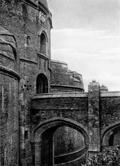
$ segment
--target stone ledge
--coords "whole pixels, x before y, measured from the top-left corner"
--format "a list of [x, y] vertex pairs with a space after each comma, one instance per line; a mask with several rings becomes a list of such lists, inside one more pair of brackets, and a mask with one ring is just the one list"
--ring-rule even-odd
[[27, 0], [23, 0], [21, 1], [28, 5], [32, 7], [37, 10], [38, 10], [38, 5], [31, 1], [32, 0], [25, 1]]
[[53, 93], [39, 94], [38, 95], [36, 94], [33, 98], [32, 96], [32, 100], [43, 98], [63, 98], [61, 97], [65, 98], [72, 97], [70, 98], [74, 97], [78, 97], [76, 98], [82, 97], [86, 97], [84, 98], [88, 97], [88, 93], [80, 93], [76, 92], [78, 93], [72, 93], [74, 92], [70, 93], [67, 92], [61, 93], [58, 92], [58, 94], [56, 93], [57, 94]]
[[56, 87], [67, 88], [74, 89], [85, 90], [83, 88], [76, 86], [67, 85], [63, 85], [51, 84], [51, 88], [52, 86], [53, 88]]
[[36, 65], [39, 64], [35, 61], [34, 61], [24, 58], [20, 58], [20, 61], [28, 63], [32, 63]]
[[120, 91], [113, 91], [109, 92], [102, 92], [100, 93], [100, 97], [120, 97]]
[[14, 77], [18, 79], [19, 81], [20, 77], [19, 74], [13, 70], [9, 69], [6, 67], [0, 65], [0, 73], [3, 72], [3, 73], [11, 76], [12, 77]]
[[0, 56], [2, 56], [13, 61], [14, 61], [16, 60], [8, 55], [7, 54], [7, 53], [0, 50]]
[[37, 55], [41, 58], [47, 60], [49, 60], [49, 57], [46, 55], [39, 52], [37, 52]]

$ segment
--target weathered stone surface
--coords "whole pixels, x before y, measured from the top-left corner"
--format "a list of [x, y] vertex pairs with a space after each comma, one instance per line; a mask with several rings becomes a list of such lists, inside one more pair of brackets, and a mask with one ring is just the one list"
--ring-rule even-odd
[[[75, 72], [69, 71], [65, 63], [51, 61], [51, 37], [50, 32], [52, 25], [51, 14], [45, 1], [41, 1], [31, 0], [21, 1], [15, 0], [1, 0], [0, 3], [0, 166], [36, 166], [40, 165], [44, 166], [45, 164], [53, 166], [54, 164], [54, 142], [53, 140], [55, 131], [59, 131], [57, 134], [56, 139], [63, 136], [63, 141], [65, 137], [59, 130], [59, 127], [67, 126], [73, 128], [66, 132], [68, 136], [70, 133], [70, 138], [75, 148], [79, 142], [76, 138], [76, 133], [73, 129], [80, 133], [84, 139], [85, 149], [82, 150], [83, 154], [82, 158], [77, 157], [82, 152], [72, 152], [72, 154], [67, 154], [67, 159], [76, 157], [76, 160], [70, 161], [67, 163], [63, 163], [63, 165], [76, 166], [80, 164], [83, 159], [84, 160], [88, 152], [96, 154], [105, 146], [113, 145], [120, 142], [118, 139], [120, 127], [120, 92], [110, 92], [104, 87], [100, 88], [97, 82], [92, 82], [89, 87], [88, 93], [84, 93], [83, 81], [81, 75]], [[63, 157], [65, 162], [65, 157], [64, 154], [61, 158]], [[47, 94], [43, 94], [43, 92], [49, 92]], [[68, 148], [68, 138], [66, 142]], [[47, 85], [47, 91], [45, 89]], [[58, 155], [58, 161], [60, 159]]]
[[120, 121], [120, 97], [116, 97], [112, 96], [113, 97], [105, 97], [101, 98], [100, 106], [101, 112], [101, 126], [103, 130], [105, 127], [109, 127], [108, 126]]
[[53, 61], [52, 59], [51, 64], [51, 91], [55, 93], [56, 92], [83, 92], [84, 90], [82, 75], [76, 72], [69, 70], [67, 64], [59, 61]]
[[15, 166], [19, 165], [19, 114], [18, 97], [18, 80], [10, 75], [5, 75], [5, 73], [1, 73], [0, 71], [0, 165], [3, 166], [7, 166], [11, 165]]
[[88, 124], [89, 134], [89, 151], [96, 152], [100, 151], [100, 115], [99, 108], [100, 92], [100, 87], [99, 83], [98, 83], [94, 81], [90, 83], [88, 87], [88, 122], [89, 126]]
[[40, 119], [41, 123], [42, 121], [50, 119], [56, 117], [60, 117], [72, 119], [81, 123], [82, 124], [86, 125], [88, 121], [87, 106], [87, 102], [88, 102], [87, 98], [83, 97], [84, 98], [74, 97], [65, 97], [65, 99], [63, 94], [62, 96], [57, 98], [57, 95], [56, 97], [52, 97], [52, 94], [51, 97], [47, 98], [39, 98], [33, 100], [31, 106], [31, 112], [33, 124], [35, 123], [38, 124]]

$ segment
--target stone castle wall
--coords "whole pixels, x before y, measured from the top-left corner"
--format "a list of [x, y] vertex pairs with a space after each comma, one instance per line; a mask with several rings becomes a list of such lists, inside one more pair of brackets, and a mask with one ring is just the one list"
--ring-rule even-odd
[[[2, 72], [0, 70], [0, 164], [1, 166], [3, 165], [7, 166], [10, 165], [17, 166], [19, 163], [19, 117], [18, 119], [19, 115], [20, 108], [19, 110], [18, 99], [18, 79], [16, 78], [6, 70], [7, 71]], [[6, 74], [4, 73], [6, 72]]]
[[67, 64], [59, 61], [53, 61], [52, 59], [51, 64], [51, 91], [54, 92], [83, 92], [84, 90], [82, 75], [77, 73], [78, 72], [76, 72], [69, 70]]
[[[82, 75], [69, 70], [66, 64], [61, 62], [51, 61], [51, 38], [50, 31], [52, 27], [51, 22], [51, 14], [48, 9], [46, 3], [44, 4], [40, 0], [38, 4], [36, 0], [30, 1], [16, 1], [2, 0], [0, 3], [0, 166], [16, 166], [18, 165], [23, 166], [34, 166], [37, 157], [39, 165], [40, 156], [36, 156], [40, 153], [41, 142], [39, 125], [45, 124], [49, 121], [51, 122], [44, 126], [47, 128], [48, 134], [45, 130], [43, 136], [44, 137], [43, 144], [48, 146], [48, 150], [52, 151], [46, 142], [51, 140], [51, 135], [56, 129], [55, 142], [56, 149], [55, 151], [59, 161], [59, 155], [64, 152], [68, 153], [72, 150], [74, 151], [78, 150], [76, 147], [82, 148], [82, 137], [77, 133], [81, 132], [84, 137], [86, 147], [89, 153], [96, 153], [101, 150], [104, 146], [109, 146], [111, 134], [117, 134], [113, 142], [117, 142], [118, 140], [120, 124], [119, 125], [120, 115], [120, 93], [116, 92], [107, 92], [105, 87], [100, 91], [99, 84], [93, 81], [89, 87], [88, 93], [84, 93], [84, 89]], [[44, 86], [44, 82], [47, 87], [47, 91], [42, 92], [41, 94], [37, 92], [37, 79], [39, 74], [42, 74], [38, 81], [38, 85]], [[57, 152], [57, 146], [60, 147], [62, 140], [64, 145]], [[79, 152], [73, 155], [72, 159], [79, 154]], [[43, 78], [43, 83], [39, 82]], [[49, 140], [44, 136], [49, 136]], [[33, 130], [37, 127], [37, 131]], [[36, 140], [38, 144], [35, 146]], [[71, 140], [71, 146], [69, 140]]]
[[[44, 6], [39, 6], [39, 4], [32, 1], [13, 1], [2, 0], [0, 3], [0, 26], [4, 31], [5, 34], [4, 39], [6, 39], [6, 34], [9, 33], [7, 37], [7, 42], [12, 43], [12, 45], [16, 50], [16, 55], [18, 59], [15, 62], [15, 58], [13, 54], [13, 51], [10, 45], [0, 45], [0, 65], [2, 65], [2, 70], [0, 67], [0, 72], [2, 72], [0, 83], [1, 100], [0, 104], [2, 105], [3, 101], [3, 92], [5, 92], [5, 100], [9, 99], [10, 104], [5, 101], [6, 112], [9, 111], [8, 121], [6, 120], [5, 124], [1, 126], [1, 137], [3, 137], [1, 143], [1, 158], [2, 166], [13, 165], [25, 165], [31, 163], [31, 156], [30, 133], [30, 127], [29, 110], [30, 106], [29, 104], [31, 95], [36, 94], [36, 83], [37, 77], [41, 72], [45, 75], [48, 81], [48, 89], [50, 89], [50, 72], [49, 68], [50, 64], [49, 60], [51, 56], [50, 38], [51, 20], [51, 15], [49, 10], [44, 9]], [[42, 54], [40, 48], [41, 50], [40, 36], [43, 31], [46, 36], [46, 46], [45, 55]], [[46, 20], [45, 22], [41, 21], [41, 11], [45, 14]], [[16, 41], [15, 46], [14, 46], [12, 41], [9, 40], [11, 35]], [[18, 78], [14, 80], [13, 78], [17, 77], [16, 71], [20, 77], [20, 81], [18, 86]], [[8, 142], [8, 146], [12, 146], [9, 149], [7, 146], [7, 140]], [[6, 149], [5, 153], [3, 149], [6, 145]], [[10, 78], [12, 74], [15, 77]], [[14, 130], [14, 126], [16, 122], [15, 131]], [[6, 70], [8, 70], [8, 74], [6, 74]], [[2, 31], [0, 28], [0, 32]], [[15, 156], [19, 156], [19, 158]], [[2, 38], [3, 41], [3, 35]]]

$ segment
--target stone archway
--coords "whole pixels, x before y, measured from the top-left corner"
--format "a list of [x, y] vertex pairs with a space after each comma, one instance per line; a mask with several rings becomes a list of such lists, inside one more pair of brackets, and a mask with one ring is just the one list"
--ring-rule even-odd
[[38, 75], [36, 82], [36, 92], [37, 94], [44, 93], [48, 93], [48, 81], [47, 77], [43, 74], [42, 73]]
[[[57, 119], [52, 119], [43, 123], [39, 125], [34, 129], [34, 133], [33, 134], [35, 146], [34, 145], [35, 153], [35, 159], [34, 157], [35, 166], [45, 166], [49, 165], [50, 166], [54, 166], [54, 151], [53, 136], [55, 131], [60, 127], [64, 125], [64, 126], [68, 126], [72, 128], [77, 130], [78, 131], [84, 136], [85, 144], [85, 149], [83, 153], [87, 153], [86, 152], [88, 148], [88, 137], [87, 132], [83, 126], [78, 123], [77, 123], [72, 120], [61, 118], [55, 118]], [[78, 152], [76, 156], [75, 153], [73, 158], [72, 156], [72, 160], [75, 160], [78, 156]], [[61, 157], [64, 159], [64, 156]], [[71, 158], [69, 157], [70, 159], [68, 160], [71, 160]], [[82, 153], [81, 155], [83, 155]], [[68, 157], [67, 155], [66, 157]], [[57, 160], [58, 162], [58, 159]]]
[[103, 133], [102, 136], [102, 147], [110, 146], [119, 145], [120, 145], [120, 123], [115, 123], [117, 124], [113, 124], [106, 128]]

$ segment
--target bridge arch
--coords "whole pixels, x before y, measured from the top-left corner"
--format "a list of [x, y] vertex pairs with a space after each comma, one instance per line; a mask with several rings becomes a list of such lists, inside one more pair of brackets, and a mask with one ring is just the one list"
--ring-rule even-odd
[[104, 130], [103, 129], [102, 136], [102, 147], [104, 147], [109, 146], [120, 145], [120, 122], [115, 122], [117, 123], [112, 124], [109, 126]]
[[[48, 165], [50, 166], [54, 166], [54, 161], [55, 163], [54, 156], [54, 151], [53, 136], [55, 132], [59, 127], [63, 126], [67, 126], [72, 128], [78, 131], [83, 135], [84, 139], [85, 147], [83, 151], [83, 153], [86, 153], [88, 148], [88, 144], [89, 138], [87, 133], [88, 133], [86, 128], [82, 125], [77, 122], [74, 121], [70, 119], [64, 118], [55, 118], [51, 119], [39, 124], [34, 130], [33, 135], [33, 139], [35, 144], [34, 145], [35, 153], [34, 157], [35, 156], [34, 160], [35, 166], [41, 165], [42, 166]], [[68, 157], [66, 154], [66, 158], [67, 156], [69, 160], [71, 160], [71, 156], [72, 156], [72, 160], [75, 160], [78, 156], [79, 158], [78, 154], [81, 154], [77, 152], [77, 154], [76, 156], [74, 152], [72, 155], [70, 152], [70, 156], [68, 155]], [[63, 161], [64, 160], [64, 156], [62, 156]], [[57, 157], [57, 161], [59, 160]]]

